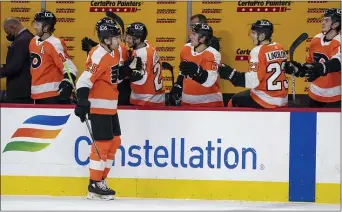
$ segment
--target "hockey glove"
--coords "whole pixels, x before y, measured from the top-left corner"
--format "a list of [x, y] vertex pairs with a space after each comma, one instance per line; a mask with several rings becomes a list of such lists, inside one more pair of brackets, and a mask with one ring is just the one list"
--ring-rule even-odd
[[325, 65], [322, 63], [316, 63], [312, 64], [306, 64], [304, 65], [306, 72], [306, 76], [308, 81], [311, 82], [315, 81], [318, 78], [322, 76], [326, 76], [328, 74]]
[[189, 77], [195, 81], [201, 84], [205, 83], [207, 80], [208, 76], [208, 72], [202, 69], [201, 66], [200, 66], [193, 62], [182, 61], [179, 67], [183, 76]]
[[119, 65], [114, 65], [116, 66], [112, 66], [111, 69], [111, 83], [113, 84], [118, 83], [118, 78], [120, 81], [119, 74], [120, 76], [119, 72], [120, 74], [120, 69]]
[[304, 66], [303, 68], [303, 65], [295, 61], [286, 61], [284, 66], [285, 72], [286, 74], [290, 74], [290, 75], [294, 74], [295, 77], [304, 77], [306, 73], [305, 68]]
[[90, 90], [91, 89], [84, 87], [77, 89], [77, 96], [78, 100], [75, 109], [75, 115], [79, 117], [82, 123], [86, 120], [87, 116], [90, 112], [90, 105], [91, 105], [88, 99], [88, 98]]
[[58, 92], [59, 96], [61, 100], [66, 100], [70, 98], [73, 90], [74, 88], [74, 82], [76, 78], [72, 73], [71, 76], [73, 81], [72, 83], [68, 77], [68, 74], [64, 74], [64, 78], [59, 85]]
[[98, 43], [94, 41], [87, 37], [84, 37], [81, 42], [82, 42], [82, 50], [88, 52], [94, 47], [97, 45], [98, 45]]
[[184, 77], [185, 76], [179, 75], [177, 79], [177, 81], [172, 88], [169, 94], [169, 100], [170, 106], [179, 106], [181, 101], [182, 96], [182, 92], [183, 88], [182, 88]]
[[125, 62], [122, 68], [120, 68], [120, 76], [130, 78], [132, 82], [138, 81], [142, 79], [145, 73], [145, 72], [143, 69], [143, 63], [141, 59], [141, 57], [135, 57], [130, 59]]
[[226, 64], [222, 64], [220, 68], [218, 70], [220, 77], [221, 78], [227, 80], [229, 80], [234, 86], [245, 87], [245, 73], [241, 73], [239, 72], [235, 69]]

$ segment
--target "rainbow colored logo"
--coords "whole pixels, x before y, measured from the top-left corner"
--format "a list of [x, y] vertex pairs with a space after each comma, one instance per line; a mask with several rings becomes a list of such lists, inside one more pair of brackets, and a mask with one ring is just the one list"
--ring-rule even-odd
[[24, 127], [18, 128], [14, 133], [11, 138], [11, 142], [6, 145], [3, 152], [14, 151], [36, 152], [46, 148], [59, 134], [62, 129], [62, 127], [68, 120], [71, 114], [63, 116], [39, 115], [34, 116], [29, 118], [23, 123]]

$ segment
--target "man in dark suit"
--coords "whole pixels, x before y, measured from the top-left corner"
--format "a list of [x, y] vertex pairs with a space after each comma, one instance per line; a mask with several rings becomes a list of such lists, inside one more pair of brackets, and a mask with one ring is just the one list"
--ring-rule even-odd
[[30, 65], [31, 65], [29, 49], [29, 44], [31, 40], [34, 36], [28, 29], [24, 28], [18, 19], [12, 18], [7, 18], [4, 23], [4, 30], [7, 35], [6, 37], [8, 41], [13, 42], [8, 46], [8, 50], [6, 58], [6, 64], [0, 66], [0, 78], [7, 78], [6, 85], [6, 92], [5, 103], [33, 103], [33, 101], [30, 96], [31, 96], [31, 82]]

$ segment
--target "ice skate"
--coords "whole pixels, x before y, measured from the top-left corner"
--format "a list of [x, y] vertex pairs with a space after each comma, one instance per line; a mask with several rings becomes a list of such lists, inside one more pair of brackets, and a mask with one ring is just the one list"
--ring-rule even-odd
[[105, 181], [100, 181], [98, 182], [90, 180], [90, 184], [88, 186], [88, 192], [87, 199], [91, 199], [106, 200], [114, 200], [114, 196], [115, 192], [107, 187], [104, 182]]
[[102, 181], [104, 185], [105, 185], [107, 189], [111, 191], [113, 194], [114, 195], [117, 193], [112, 189], [110, 187], [109, 188], [105, 179], [102, 180]]

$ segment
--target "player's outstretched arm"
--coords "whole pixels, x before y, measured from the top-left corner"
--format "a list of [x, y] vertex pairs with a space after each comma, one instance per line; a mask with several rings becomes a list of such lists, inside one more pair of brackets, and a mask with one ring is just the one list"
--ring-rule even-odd
[[64, 78], [59, 85], [58, 91], [60, 99], [68, 99], [71, 97], [72, 91], [74, 88], [76, 78], [78, 70], [70, 58], [67, 52], [67, 48], [65, 42], [61, 40], [56, 39], [51, 41], [51, 45], [52, 45], [51, 51], [49, 51], [49, 53], [52, 59], [55, 64], [63, 74]]
[[295, 77], [304, 77], [306, 73], [305, 67], [300, 63], [295, 61], [286, 61], [284, 65], [284, 69], [286, 74], [290, 74], [290, 75], [294, 74]]
[[246, 87], [245, 73], [238, 72], [237, 70], [233, 68], [226, 64], [222, 64], [219, 68], [219, 74], [222, 79], [229, 80], [234, 86], [241, 87]]
[[184, 76], [189, 77], [200, 84], [205, 87], [210, 87], [216, 82], [218, 78], [218, 74], [217, 70], [205, 70], [200, 66], [193, 62], [182, 61], [179, 66], [181, 74]]

